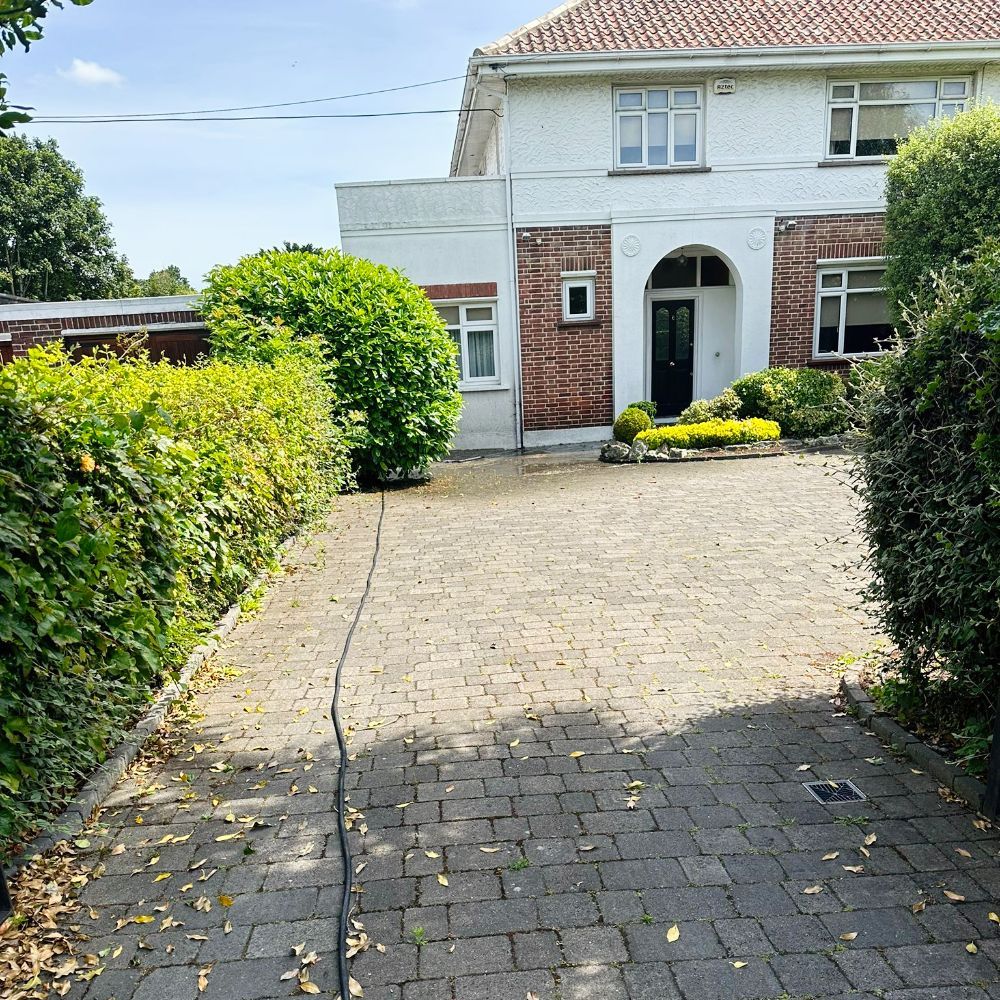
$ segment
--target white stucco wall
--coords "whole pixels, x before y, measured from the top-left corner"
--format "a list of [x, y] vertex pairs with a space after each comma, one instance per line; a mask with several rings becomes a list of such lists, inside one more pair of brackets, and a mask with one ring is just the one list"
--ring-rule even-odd
[[517, 446], [515, 401], [516, 367], [514, 305], [511, 286], [504, 182], [475, 179], [402, 182], [389, 184], [339, 185], [337, 191], [341, 219], [342, 245], [346, 252], [396, 267], [420, 285], [494, 282], [498, 287], [499, 363], [500, 387], [463, 391], [463, 410], [456, 450], [509, 449]]

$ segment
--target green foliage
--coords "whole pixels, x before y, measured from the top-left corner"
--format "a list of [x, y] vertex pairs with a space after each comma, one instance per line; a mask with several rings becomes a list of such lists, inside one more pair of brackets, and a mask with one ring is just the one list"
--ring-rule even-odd
[[665, 426], [645, 431], [637, 435], [637, 440], [642, 441], [653, 451], [664, 446], [680, 449], [696, 449], [720, 447], [735, 444], [746, 444], [780, 439], [779, 425], [772, 421], [753, 418], [744, 420], [712, 420], [701, 423]]
[[914, 131], [889, 163], [887, 183], [886, 250], [887, 264], [884, 285], [898, 321], [905, 310], [915, 304], [918, 311], [933, 307], [933, 274], [953, 261], [968, 262], [984, 238], [1000, 235], [1000, 108], [988, 103], [951, 118], [938, 119]]
[[329, 377], [339, 404], [347, 411], [364, 414], [354, 456], [362, 477], [383, 479], [395, 473], [410, 474], [447, 455], [461, 409], [455, 345], [438, 314], [420, 289], [395, 270], [333, 250], [318, 252], [272, 250], [244, 258], [234, 266], [216, 268], [210, 275], [203, 305], [215, 354], [221, 357], [248, 357], [282, 337], [322, 337], [325, 346]]
[[628, 409], [637, 409], [641, 410], [647, 414], [652, 422], [655, 420], [657, 413], [657, 405], [654, 401], [643, 400], [630, 403]]
[[744, 377], [733, 383], [732, 390], [740, 400], [739, 417], [744, 418], [759, 418], [778, 422], [784, 436], [806, 439], [840, 433], [847, 429], [847, 410], [844, 403], [846, 392], [843, 379], [835, 373], [812, 369], [770, 368]]
[[81, 780], [99, 764], [169, 671], [178, 666], [201, 632], [273, 558], [280, 540], [319, 512], [332, 492], [346, 482], [348, 447], [331, 418], [332, 400], [320, 366], [305, 355], [287, 355], [273, 366], [213, 363], [188, 369], [102, 357], [71, 364], [60, 348], [51, 348], [0, 368], [0, 851], [52, 813]]
[[653, 422], [647, 412], [631, 405], [623, 411], [616, 420], [613, 426], [613, 433], [615, 440], [628, 444], [632, 443], [636, 436], [641, 432], [647, 430], [653, 426]]
[[1000, 241], [990, 241], [973, 262], [948, 267], [933, 286], [937, 302], [932, 312], [907, 318], [903, 346], [861, 374], [858, 403], [869, 441], [857, 471], [857, 487], [862, 503], [862, 524], [870, 545], [871, 584], [867, 595], [875, 603], [882, 628], [899, 649], [887, 690], [892, 707], [907, 721], [918, 720], [957, 733], [979, 734], [994, 716], [1000, 680], [1000, 285]]
[[130, 294], [136, 297], [150, 297], [184, 295], [189, 293], [194, 294], [195, 290], [189, 281], [182, 274], [178, 265], [170, 265], [165, 268], [151, 272], [147, 278], [136, 280]]
[[[20, 45], [26, 50], [42, 37], [42, 22], [51, 9], [62, 9], [64, 0], [0, 0], [0, 57], [6, 51], [12, 50]], [[22, 107], [9, 105], [6, 100], [7, 90], [7, 77], [0, 73], [0, 133], [16, 125], [29, 122], [31, 118]], [[87, 6], [93, 0], [70, 0], [75, 6]]]
[[741, 406], [741, 399], [730, 389], [726, 389], [723, 393], [709, 400], [696, 400], [680, 414], [679, 423], [684, 424], [700, 423], [716, 419], [727, 420], [733, 420], [739, 418]]
[[85, 195], [82, 172], [61, 154], [54, 140], [45, 141], [17, 136], [0, 136], [0, 290], [16, 296], [51, 301], [70, 299], [103, 298], [129, 293], [133, 280], [129, 265], [117, 252], [99, 199]]

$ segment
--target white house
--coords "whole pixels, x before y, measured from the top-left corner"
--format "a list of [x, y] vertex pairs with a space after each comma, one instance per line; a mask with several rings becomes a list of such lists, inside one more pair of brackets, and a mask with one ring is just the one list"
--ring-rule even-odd
[[398, 267], [428, 289], [461, 347], [465, 409], [457, 448], [510, 448], [606, 438], [616, 412], [637, 399], [654, 399], [663, 419], [675, 415], [692, 399], [713, 395], [739, 375], [775, 364], [843, 367], [845, 358], [874, 352], [889, 328], [880, 280], [885, 159], [914, 125], [961, 110], [976, 98], [1000, 98], [1000, 20], [994, 0], [574, 0], [472, 54], [449, 179], [337, 185], [344, 250]]

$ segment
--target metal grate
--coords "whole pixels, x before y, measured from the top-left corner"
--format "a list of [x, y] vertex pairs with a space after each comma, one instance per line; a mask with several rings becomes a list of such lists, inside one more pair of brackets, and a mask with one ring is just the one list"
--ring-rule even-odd
[[866, 801], [866, 797], [856, 785], [850, 780], [831, 780], [825, 781], [804, 782], [804, 786], [817, 801], [825, 805]]

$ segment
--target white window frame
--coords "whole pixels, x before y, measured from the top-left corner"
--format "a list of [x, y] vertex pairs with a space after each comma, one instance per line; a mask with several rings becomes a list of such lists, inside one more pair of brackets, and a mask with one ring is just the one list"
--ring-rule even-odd
[[[680, 86], [674, 85], [629, 87], [625, 86], [615, 87], [613, 91], [614, 137], [614, 161], [616, 170], [663, 170], [701, 167], [704, 159], [704, 124], [705, 110], [704, 87], [698, 84]], [[673, 138], [675, 115], [695, 114], [696, 118], [696, 156], [694, 160], [679, 161], [675, 159]], [[648, 113], [668, 115], [667, 164], [650, 164], [648, 162]], [[642, 117], [642, 163], [622, 163], [621, 158], [621, 120], [628, 117]], [[668, 91], [668, 108], [648, 108], [648, 91]], [[674, 93], [678, 91], [694, 91], [698, 94], [697, 105], [674, 106]], [[641, 107], [619, 108], [619, 96], [624, 93], [638, 93], [642, 95]]]
[[[596, 317], [596, 272], [567, 272], [562, 274], [563, 290], [563, 322], [585, 322], [594, 321]], [[587, 288], [588, 308], [586, 314], [572, 314], [570, 308], [570, 293], [573, 288]]]
[[[860, 108], [871, 106], [895, 106], [909, 104], [935, 104], [935, 117], [943, 117], [945, 106], [954, 106], [953, 113], [965, 110], [973, 95], [973, 78], [969, 76], [949, 76], [900, 79], [876, 79], [828, 80], [824, 160], [854, 160], [862, 162], [879, 162], [894, 154], [879, 154], [872, 156], [856, 156]], [[933, 98], [916, 99], [860, 100], [860, 89], [862, 84], [898, 84], [935, 82], [937, 96]], [[836, 154], [831, 152], [833, 110], [843, 108], [852, 109], [851, 152]], [[944, 97], [942, 92], [946, 84], [964, 84], [964, 97]], [[834, 87], [853, 87], [853, 96], [849, 98], [834, 98]]]
[[[449, 299], [432, 301], [434, 308], [459, 308], [459, 326], [445, 322], [449, 333], [459, 332], [461, 348], [460, 390], [467, 389], [493, 388], [501, 386], [501, 365], [499, 339], [498, 303], [496, 299]], [[488, 331], [492, 333], [493, 355], [495, 375], [473, 378], [469, 376], [469, 359], [468, 336], [471, 331]], [[468, 320], [468, 309], [493, 308], [493, 320]]]
[[[886, 294], [881, 286], [866, 288], [848, 288], [848, 276], [850, 272], [863, 271], [884, 271], [886, 264], [884, 257], [846, 261], [822, 261], [817, 266], [813, 350], [813, 360], [827, 360], [843, 358], [869, 358], [882, 356], [883, 351], [844, 353], [844, 347], [847, 313], [847, 300], [849, 295], [857, 295], [879, 293]], [[819, 353], [822, 301], [827, 298], [836, 298], [840, 300], [840, 310], [837, 352]], [[842, 277], [840, 288], [823, 288], [823, 276], [840, 273]]]

